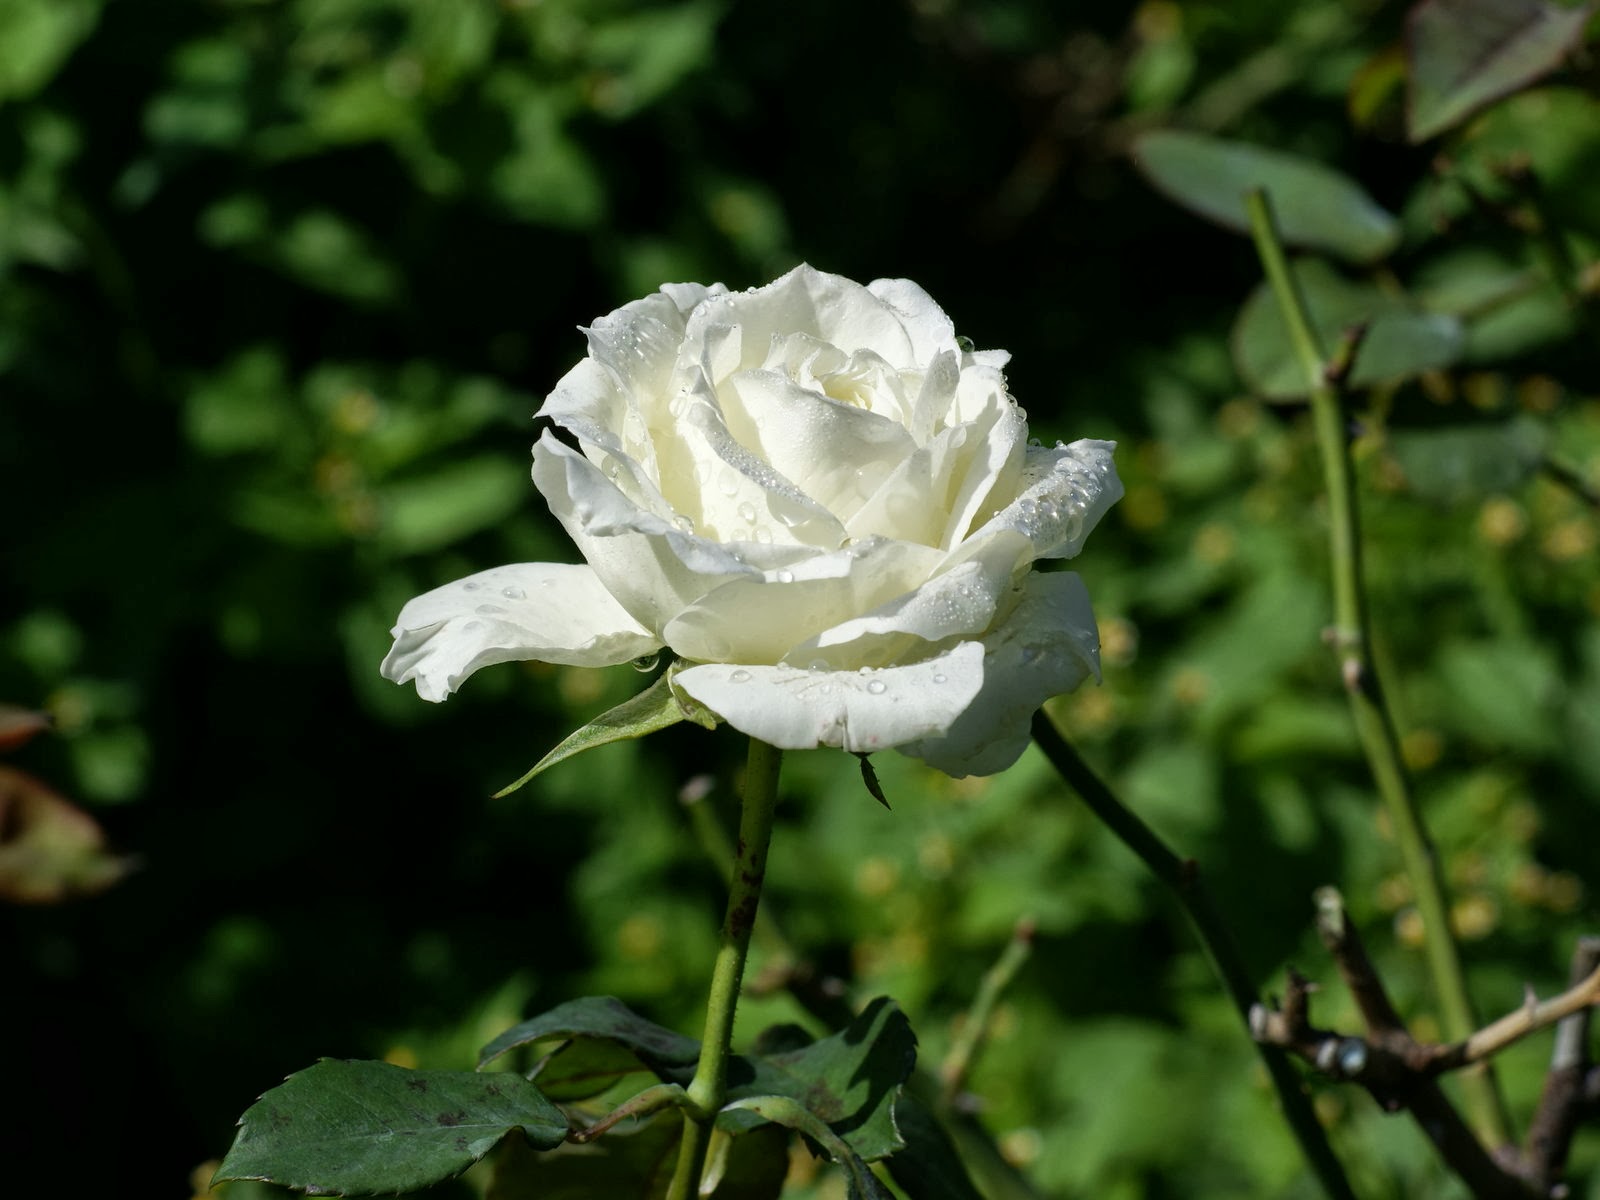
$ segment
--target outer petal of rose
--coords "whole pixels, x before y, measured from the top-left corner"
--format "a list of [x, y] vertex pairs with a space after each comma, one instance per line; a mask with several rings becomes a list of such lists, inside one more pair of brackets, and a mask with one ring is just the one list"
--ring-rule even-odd
[[534, 659], [548, 662], [590, 666], [612, 665], [658, 651], [662, 643], [630, 617], [606, 590], [592, 570], [585, 565], [517, 564], [490, 569], [427, 592], [404, 605], [392, 633], [395, 643], [381, 666], [382, 675], [398, 684], [414, 680], [420, 697], [441, 702], [478, 668], [506, 661]]
[[[1112, 456], [1116, 443], [1085, 439], [1063, 446], [1029, 449], [1020, 473], [1017, 498], [990, 519], [968, 541], [975, 542], [1003, 527], [1024, 533], [1033, 544], [1034, 558], [1067, 558], [1076, 555], [1105, 512], [1124, 494]], [[959, 558], [965, 547], [957, 547], [954, 557]]]
[[1013, 764], [1028, 745], [1032, 715], [1046, 699], [1072, 690], [1090, 676], [1099, 678], [1099, 637], [1086, 589], [1075, 572], [1028, 575], [1025, 596], [1001, 626], [984, 638], [983, 687], [969, 708], [941, 735], [901, 746], [899, 750], [955, 777], [995, 774]]
[[987, 541], [983, 551], [861, 615], [849, 618], [823, 631], [789, 655], [791, 661], [810, 662], [814, 648], [819, 658], [858, 663], [885, 663], [920, 654], [916, 642], [935, 643], [978, 637], [1017, 603], [1013, 579], [1029, 548], [1025, 537], [1009, 531], [1000, 531]]
[[983, 647], [974, 641], [923, 663], [874, 671], [811, 671], [792, 667], [707, 664], [686, 669], [676, 676], [675, 684], [745, 734], [786, 750], [828, 745], [863, 754], [939, 735], [973, 703], [983, 683]]

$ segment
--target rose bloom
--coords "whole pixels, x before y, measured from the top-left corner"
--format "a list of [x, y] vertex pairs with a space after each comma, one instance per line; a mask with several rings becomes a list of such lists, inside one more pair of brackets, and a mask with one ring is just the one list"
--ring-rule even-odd
[[382, 673], [440, 701], [480, 667], [517, 658], [603, 667], [668, 649], [684, 661], [672, 686], [746, 734], [787, 750], [825, 745], [866, 753], [894, 747], [955, 776], [996, 773], [1021, 755], [1038, 705], [1098, 674], [1099, 639], [1085, 587], [1076, 573], [1034, 571], [1037, 560], [1070, 558], [1122, 490], [1108, 441], [1030, 444], [1025, 414], [1006, 391], [1004, 350], [973, 351], [926, 292], [908, 280], [878, 280], [866, 286], [803, 265], [763, 288], [732, 294], [721, 285], [671, 284], [598, 320], [587, 330], [588, 356], [563, 377], [536, 415], [551, 422], [533, 449], [533, 481], [584, 557], [584, 565], [524, 564], [496, 567], [418, 596], [402, 608]]

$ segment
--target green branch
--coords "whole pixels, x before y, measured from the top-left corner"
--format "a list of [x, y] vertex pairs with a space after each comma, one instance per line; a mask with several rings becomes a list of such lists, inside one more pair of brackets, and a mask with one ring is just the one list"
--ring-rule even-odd
[[[1325, 358], [1281, 245], [1266, 194], [1258, 189], [1247, 196], [1253, 239], [1306, 376], [1327, 489], [1335, 617], [1331, 634], [1357, 730], [1376, 783], [1389, 812], [1425, 930], [1426, 951], [1447, 1039], [1464, 1040], [1476, 1027], [1459, 953], [1451, 932], [1441, 870], [1408, 781], [1395, 725], [1386, 703], [1371, 652], [1371, 632], [1364, 591], [1357, 502], [1340, 385], [1360, 339], [1360, 331], [1351, 332], [1335, 359]], [[1482, 1070], [1462, 1077], [1462, 1088], [1477, 1131], [1491, 1150], [1510, 1144], [1509, 1120], [1491, 1069], [1486, 1063]]]
[[[1260, 999], [1240, 952], [1193, 860], [1181, 859], [1135, 814], [1124, 805], [1063, 737], [1042, 709], [1033, 717], [1032, 737], [1057, 771], [1101, 821], [1176, 895], [1204, 945], [1247, 1031], [1251, 1030], [1249, 1015]], [[1257, 1042], [1252, 1034], [1252, 1041], [1270, 1074], [1291, 1131], [1326, 1193], [1337, 1200], [1355, 1200], [1339, 1160], [1334, 1156], [1299, 1077], [1280, 1049]]]
[[760, 898], [775, 810], [782, 751], [758, 740], [751, 739], [745, 774], [739, 836], [719, 951], [714, 965], [699, 1063], [686, 1092], [684, 1134], [667, 1200], [691, 1200], [698, 1195], [712, 1124], [725, 1101], [727, 1065], [737, 1002]]

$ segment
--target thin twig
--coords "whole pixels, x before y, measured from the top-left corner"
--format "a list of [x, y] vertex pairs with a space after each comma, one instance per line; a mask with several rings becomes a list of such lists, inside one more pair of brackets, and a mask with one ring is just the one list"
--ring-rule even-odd
[[1033, 918], [1024, 918], [1015, 925], [1012, 937], [996, 962], [985, 972], [964, 1023], [940, 1067], [941, 1107], [952, 1107], [990, 1030], [999, 998], [1031, 955], [1036, 928]]
[[[1339, 373], [1328, 368], [1350, 353], [1331, 359], [1323, 353], [1302, 295], [1288, 264], [1265, 191], [1257, 189], [1247, 195], [1252, 232], [1262, 265], [1275, 294], [1305, 375], [1324, 471], [1328, 499], [1330, 552], [1336, 617], [1331, 638], [1359, 736], [1376, 784], [1386, 804], [1423, 923], [1425, 947], [1446, 1033], [1454, 1040], [1464, 1039], [1476, 1028], [1458, 948], [1451, 933], [1441, 868], [1421, 816], [1405, 770], [1396, 726], [1382, 690], [1371, 650], [1371, 627], [1364, 586], [1358, 510]], [[1498, 1150], [1511, 1142], [1509, 1117], [1490, 1067], [1464, 1078], [1462, 1083], [1475, 1126], [1487, 1144]]]
[[1521, 1176], [1509, 1171], [1486, 1151], [1439, 1086], [1431, 1066], [1434, 1048], [1419, 1045], [1406, 1030], [1335, 889], [1323, 888], [1316, 895], [1318, 933], [1356, 1001], [1367, 1029], [1365, 1038], [1347, 1037], [1311, 1026], [1304, 981], [1291, 975], [1291, 997], [1297, 992], [1296, 1003], [1276, 1013], [1259, 1009], [1251, 1014], [1251, 1028], [1258, 1038], [1294, 1051], [1333, 1078], [1353, 1080], [1365, 1088], [1386, 1112], [1408, 1112], [1450, 1167], [1479, 1200], [1529, 1200], [1534, 1194]]
[[[1540, 1101], [1523, 1146], [1524, 1173], [1536, 1185], [1547, 1191], [1560, 1182], [1573, 1138], [1584, 1110], [1593, 1100], [1585, 1094], [1585, 1081], [1593, 1072], [1588, 1047], [1592, 1008], [1586, 1006], [1563, 1018], [1558, 1025], [1549, 1072], [1546, 1077]], [[1581, 938], [1573, 954], [1570, 976], [1575, 988], [1600, 971], [1600, 937]]]
[[1230, 930], [1217, 909], [1196, 862], [1179, 858], [1138, 816], [1124, 806], [1062, 736], [1048, 716], [1041, 709], [1032, 720], [1033, 739], [1065, 781], [1105, 825], [1174, 893], [1200, 938], [1270, 1074], [1291, 1131], [1326, 1193], [1340, 1200], [1354, 1200], [1354, 1194], [1338, 1159], [1334, 1156], [1301, 1081], [1279, 1048], [1255, 1040], [1250, 1020], [1260, 998]]

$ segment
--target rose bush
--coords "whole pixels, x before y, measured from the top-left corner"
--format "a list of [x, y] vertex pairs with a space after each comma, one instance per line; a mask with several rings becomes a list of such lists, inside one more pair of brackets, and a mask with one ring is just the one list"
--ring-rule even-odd
[[923, 289], [904, 279], [864, 285], [803, 266], [752, 292], [676, 283], [600, 319], [587, 332], [589, 354], [560, 381], [536, 416], [552, 422], [534, 448], [533, 480], [585, 559], [585, 565], [523, 564], [498, 567], [423, 594], [402, 608], [383, 674], [440, 701], [480, 666], [518, 658], [602, 667], [668, 649], [687, 662], [672, 685], [741, 731], [786, 749], [831, 745], [862, 753], [893, 747], [955, 775], [995, 773], [1025, 748], [1034, 709], [1098, 671], [1098, 635], [1085, 588], [1075, 573], [1033, 571], [1036, 560], [1072, 557], [1121, 491], [1108, 442], [1029, 443], [1025, 414], [1006, 392], [1004, 351], [973, 351]]

